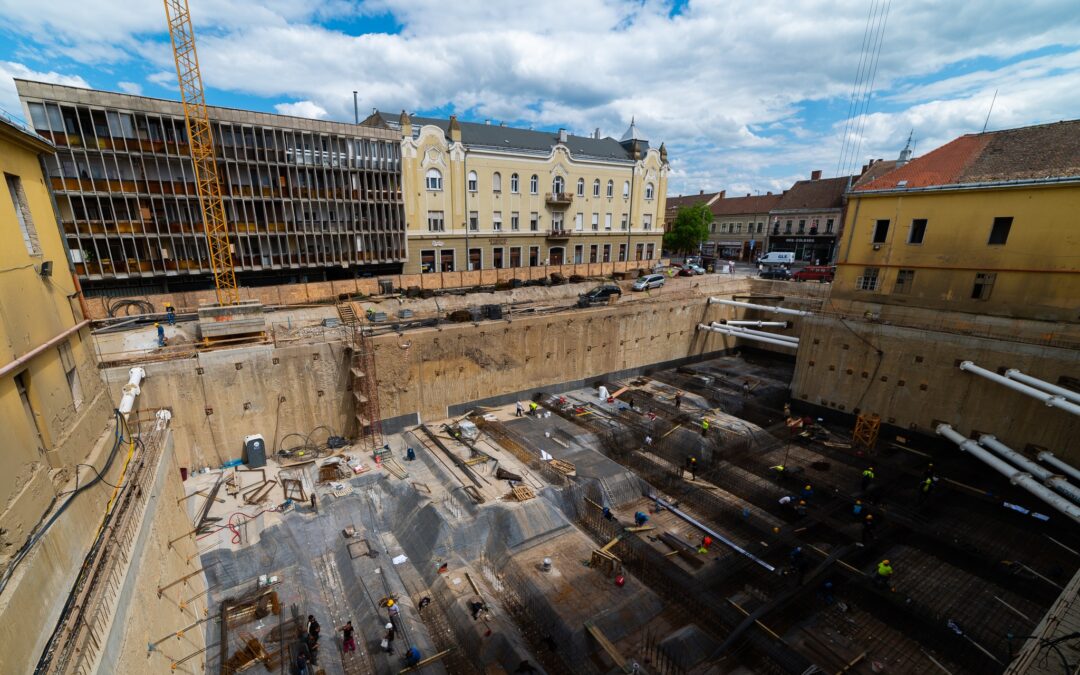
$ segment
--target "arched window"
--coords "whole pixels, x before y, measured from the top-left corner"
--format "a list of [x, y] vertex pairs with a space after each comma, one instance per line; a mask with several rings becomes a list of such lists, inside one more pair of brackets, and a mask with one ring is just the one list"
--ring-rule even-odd
[[627, 199], [630, 195], [630, 184], [629, 180], [624, 182], [623, 191], [623, 197]]
[[651, 183], [647, 183], [645, 189], [645, 200], [652, 200], [654, 197], [654, 185]]
[[565, 191], [565, 182], [562, 176], [557, 175], [553, 178], [552, 187], [552, 192], [557, 195]]
[[517, 173], [512, 173], [510, 180], [510, 191], [515, 194], [519, 192], [519, 177]]
[[501, 175], [499, 172], [495, 172], [492, 177], [492, 188], [493, 192], [501, 192]]
[[600, 195], [601, 187], [601, 183], [599, 179], [595, 179], [593, 185], [593, 197], [599, 197]]
[[612, 198], [614, 191], [614, 184], [612, 180], [607, 181], [607, 187], [606, 194], [608, 198]]
[[585, 191], [585, 181], [583, 178], [579, 178], [577, 182], [577, 196], [584, 197]]
[[476, 192], [478, 189], [478, 179], [476, 171], [471, 171], [468, 173], [467, 182], [468, 190], [471, 192]]
[[530, 179], [530, 193], [536, 195], [534, 194], [538, 194], [538, 176], [534, 174]]
[[426, 172], [426, 190], [442, 190], [442, 177], [441, 173], [438, 169], [432, 168]]

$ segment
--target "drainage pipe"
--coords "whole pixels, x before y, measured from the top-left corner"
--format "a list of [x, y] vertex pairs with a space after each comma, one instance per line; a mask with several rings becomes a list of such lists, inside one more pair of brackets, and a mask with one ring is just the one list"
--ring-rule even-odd
[[1080, 525], [1080, 507], [1057, 494], [1040, 483], [1029, 474], [1022, 471], [988, 451], [973, 440], [969, 439], [957, 432], [948, 424], [939, 424], [936, 429], [936, 433], [955, 443], [962, 450], [970, 453], [1009, 479], [1012, 483], [1020, 486], [1076, 522]]
[[1019, 382], [978, 366], [970, 361], [964, 361], [958, 366], [961, 370], [970, 372], [1042, 401], [1049, 407], [1056, 407], [1076, 415], [1080, 415], [1080, 405], [1070, 402], [1063, 396], [1055, 395]]
[[66, 329], [58, 335], [17, 358], [0, 368], [0, 377], [4, 377], [11, 372], [16, 370], [25, 364], [31, 361], [36, 356], [66, 340], [69, 336], [85, 327], [91, 323], [88, 318]]
[[709, 304], [720, 304], [764, 311], [781, 314], [800, 316], [812, 316], [812, 312], [781, 307], [761, 305], [745, 302], [730, 300], [714, 297], [709, 297]]
[[1066, 475], [1070, 476], [1075, 480], [1080, 481], [1080, 470], [1054, 456], [1054, 454], [1048, 451], [1042, 451], [1037, 456], [1038, 460], [1047, 463], [1061, 471]]
[[712, 326], [739, 333], [743, 333], [776, 339], [784, 340], [796, 343], [800, 342], [798, 337], [757, 330], [738, 326], [730, 326], [714, 322]]
[[142, 367], [134, 367], [129, 370], [129, 380], [122, 390], [123, 394], [118, 409], [119, 413], [126, 417], [131, 412], [136, 398], [140, 393], [140, 386], [142, 379], [147, 375]]
[[740, 554], [744, 556], [771, 572], [775, 572], [776, 568], [751, 553], [734, 542], [708, 527], [687, 514], [679, 510], [661, 498], [653, 496], [653, 500], [658, 508], [662, 508], [670, 511], [683, 520], [709, 535], [716, 540], [721, 542]]
[[713, 322], [723, 325], [739, 327], [750, 326], [761, 327], [791, 328], [791, 322], [758, 321], [746, 320], [722, 320], [718, 322]]
[[1080, 488], [1072, 484], [1065, 478], [1052, 472], [1001, 442], [993, 435], [983, 434], [978, 439], [979, 444], [990, 449], [1040, 480], [1048, 487], [1065, 496], [1074, 502], [1080, 504]]
[[710, 326], [703, 324], [698, 324], [698, 330], [705, 330], [732, 337], [755, 341], [791, 348], [797, 348], [799, 344], [794, 342], [769, 338], [742, 333], [738, 333], [732, 330], [728, 330], [721, 327]]
[[1080, 393], [1052, 384], [1044, 380], [1025, 374], [1017, 369], [1009, 369], [1004, 373], [1005, 377], [1024, 383], [1055, 395], [1063, 397], [1068, 400], [1075, 403], [1080, 403]]

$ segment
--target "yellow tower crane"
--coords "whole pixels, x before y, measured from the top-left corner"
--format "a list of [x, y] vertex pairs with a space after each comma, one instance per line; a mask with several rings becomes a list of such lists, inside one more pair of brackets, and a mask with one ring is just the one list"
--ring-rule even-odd
[[236, 305], [239, 301], [239, 291], [236, 280], [215, 154], [213, 134], [206, 107], [203, 87], [196, 49], [195, 38], [187, 0], [164, 0], [186, 123], [189, 145], [194, 167], [197, 188], [219, 306]]

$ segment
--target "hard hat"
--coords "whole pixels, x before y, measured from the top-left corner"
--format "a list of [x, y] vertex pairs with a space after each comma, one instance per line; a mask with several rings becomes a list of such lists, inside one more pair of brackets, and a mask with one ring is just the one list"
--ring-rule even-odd
[[160, 325], [160, 323], [155, 322], [154, 327], [159, 327]]
[[866, 520], [871, 520], [873, 519], [873, 515], [872, 514], [868, 514], [866, 517]]
[[809, 484], [808, 484], [803, 488], [806, 489], [812, 489], [811, 485]]
[[385, 626], [386, 630], [387, 628], [388, 630], [393, 628], [393, 624], [388, 622]]
[[387, 601], [387, 605], [385, 606], [389, 607], [393, 606], [395, 603], [393, 599], [388, 599]]
[[799, 500], [799, 505], [805, 505], [806, 503], [806, 501], [804, 500]]
[[855, 504], [860, 504], [862, 503], [861, 500], [857, 499], [855, 502]]
[[890, 561], [886, 559], [887, 560], [883, 560], [882, 563], [884, 565], [889, 565], [890, 563]]

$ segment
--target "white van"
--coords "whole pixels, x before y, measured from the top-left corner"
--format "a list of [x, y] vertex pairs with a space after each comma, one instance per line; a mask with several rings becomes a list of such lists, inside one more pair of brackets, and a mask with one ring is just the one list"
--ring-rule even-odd
[[787, 265], [793, 264], [795, 259], [794, 252], [789, 252], [771, 251], [760, 258], [758, 262], [763, 265], [776, 265], [780, 264]]

